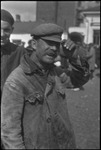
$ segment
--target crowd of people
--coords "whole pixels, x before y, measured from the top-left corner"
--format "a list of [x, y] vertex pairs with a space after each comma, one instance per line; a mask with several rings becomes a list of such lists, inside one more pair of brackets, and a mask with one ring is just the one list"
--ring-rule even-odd
[[[89, 81], [89, 79], [93, 77], [93, 73], [95, 68], [94, 63], [93, 66], [90, 65], [92, 57], [92, 61], [95, 61], [95, 52], [92, 44], [89, 45], [88, 52], [85, 45], [83, 42], [83, 37], [78, 33], [70, 33], [68, 40], [62, 40], [61, 37], [63, 33], [64, 29], [56, 24], [50, 23], [45, 23], [38, 26], [34, 28], [31, 34], [32, 38], [29, 42], [29, 46], [25, 48], [21, 46], [18, 46], [10, 42], [10, 37], [13, 31], [14, 19], [11, 14], [7, 11], [2, 9], [1, 12], [1, 145], [1, 149], [76, 149], [75, 135], [72, 126], [69, 116], [68, 112], [66, 96], [65, 89], [70, 89], [80, 88]], [[62, 64], [59, 66], [55, 65], [55, 63], [58, 59]]]

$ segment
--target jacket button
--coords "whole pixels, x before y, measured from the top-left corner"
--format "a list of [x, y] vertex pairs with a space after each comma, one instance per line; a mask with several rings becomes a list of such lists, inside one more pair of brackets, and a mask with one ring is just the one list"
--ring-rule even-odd
[[51, 122], [51, 118], [49, 118], [51, 117], [47, 118], [47, 123], [50, 123]]

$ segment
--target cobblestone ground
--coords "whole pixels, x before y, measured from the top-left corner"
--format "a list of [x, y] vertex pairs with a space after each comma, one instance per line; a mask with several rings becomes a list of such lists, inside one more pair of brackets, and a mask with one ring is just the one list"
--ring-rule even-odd
[[77, 91], [67, 90], [66, 97], [67, 95], [67, 101], [68, 109], [71, 121], [72, 122], [76, 138], [77, 148], [80, 149], [100, 149], [100, 112], [100, 75], [99, 77], [100, 71], [98, 70], [96, 70], [94, 74], [94, 76], [93, 80], [89, 80], [89, 82], [84, 85], [84, 90]]

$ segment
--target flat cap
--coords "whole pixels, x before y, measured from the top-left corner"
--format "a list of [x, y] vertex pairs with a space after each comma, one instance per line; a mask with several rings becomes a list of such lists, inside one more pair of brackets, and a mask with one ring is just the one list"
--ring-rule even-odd
[[14, 19], [12, 15], [7, 11], [3, 9], [1, 9], [1, 20], [6, 21], [11, 25], [15, 24], [14, 23]]
[[73, 41], [76, 42], [82, 42], [84, 37], [81, 33], [77, 32], [73, 32], [69, 34], [69, 38]]
[[63, 32], [63, 28], [55, 24], [51, 23], [46, 23], [42, 24], [33, 29], [31, 36], [38, 37], [42, 39], [49, 40], [50, 41], [61, 42], [61, 36]]

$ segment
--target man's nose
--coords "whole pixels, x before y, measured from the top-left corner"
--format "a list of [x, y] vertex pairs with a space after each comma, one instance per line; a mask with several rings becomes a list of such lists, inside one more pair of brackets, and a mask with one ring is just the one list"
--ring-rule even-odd
[[51, 45], [51, 49], [55, 51], [57, 50], [57, 47], [53, 45], [52, 47]]

